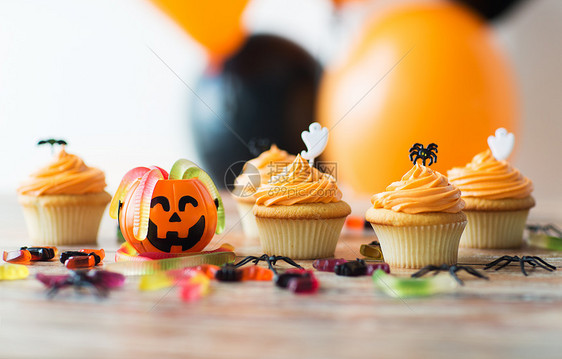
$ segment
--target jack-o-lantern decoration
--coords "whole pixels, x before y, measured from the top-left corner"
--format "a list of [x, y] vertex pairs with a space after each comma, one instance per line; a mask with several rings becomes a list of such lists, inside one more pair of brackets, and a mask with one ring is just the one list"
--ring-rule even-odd
[[192, 162], [185, 160], [178, 160], [173, 166], [169, 176], [165, 171], [157, 167], [138, 167], [130, 171], [124, 176], [110, 206], [110, 215], [114, 218], [118, 218], [120, 228], [125, 239], [140, 253], [153, 252], [176, 253], [199, 252], [209, 243], [215, 233], [220, 233], [224, 228], [224, 210], [219, 193], [209, 176]]

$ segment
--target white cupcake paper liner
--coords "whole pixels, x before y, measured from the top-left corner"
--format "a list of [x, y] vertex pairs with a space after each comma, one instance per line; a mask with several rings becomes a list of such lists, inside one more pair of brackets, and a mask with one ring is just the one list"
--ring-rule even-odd
[[445, 264], [452, 265], [457, 263], [459, 240], [467, 222], [466, 222], [421, 226], [390, 226], [371, 223], [379, 240], [385, 261], [391, 266], [402, 268], [421, 268], [428, 265], [438, 265]]

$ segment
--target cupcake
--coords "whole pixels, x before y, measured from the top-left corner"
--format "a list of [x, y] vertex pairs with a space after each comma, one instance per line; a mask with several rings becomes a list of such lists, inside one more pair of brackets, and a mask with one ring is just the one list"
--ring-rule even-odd
[[279, 149], [274, 143], [270, 149], [262, 153], [258, 157], [248, 161], [244, 166], [243, 172], [235, 179], [233, 195], [236, 201], [238, 210], [241, 220], [243, 230], [247, 238], [258, 238], [258, 230], [255, 217], [253, 213], [253, 209], [256, 199], [254, 195], [260, 186], [268, 183], [271, 177], [278, 174], [289, 164], [295, 159], [295, 156], [289, 154], [286, 151]]
[[533, 187], [532, 182], [504, 160], [500, 161], [496, 160], [489, 149], [478, 154], [464, 167], [457, 167], [448, 171], [449, 180], [461, 190], [463, 199], [466, 204], [464, 211], [468, 218], [468, 225], [461, 238], [460, 246], [474, 248], [516, 248], [522, 246], [522, 238], [529, 210], [536, 204], [531, 194]]
[[79, 157], [67, 153], [63, 147], [50, 164], [31, 175], [29, 179], [18, 188], [18, 199], [23, 208], [24, 215], [32, 243], [36, 245], [70, 245], [92, 243], [96, 242], [99, 225], [105, 208], [111, 199], [110, 195], [104, 191], [106, 185], [104, 173], [99, 169], [87, 167]]
[[459, 240], [467, 222], [466, 216], [462, 211], [464, 205], [460, 190], [450, 183], [447, 178], [440, 173], [420, 164], [416, 163], [400, 180], [389, 185], [384, 192], [374, 195], [372, 199], [373, 207], [366, 212], [366, 220], [371, 223], [379, 240], [385, 261], [393, 267], [408, 268], [420, 268], [427, 265], [456, 264], [457, 260]]
[[349, 205], [341, 200], [342, 194], [336, 184], [335, 178], [310, 166], [308, 162], [298, 155], [291, 164], [286, 167], [276, 176], [271, 177], [269, 183], [261, 186], [255, 194], [256, 202], [253, 210], [258, 228], [261, 245], [264, 252], [270, 255], [288, 256], [294, 259], [311, 259], [329, 257], [333, 256], [345, 219], [351, 212]]

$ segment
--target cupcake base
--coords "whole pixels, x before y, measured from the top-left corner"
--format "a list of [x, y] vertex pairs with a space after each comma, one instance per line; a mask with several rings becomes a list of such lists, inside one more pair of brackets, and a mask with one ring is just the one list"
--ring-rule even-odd
[[461, 238], [460, 246], [467, 248], [492, 249], [497, 249], [520, 248], [523, 242], [523, 234], [529, 211], [529, 209], [517, 211], [492, 211], [488, 212], [476, 211], [464, 211], [468, 218], [468, 224]]
[[22, 206], [32, 245], [68, 245], [91, 244], [96, 243], [100, 222], [104, 211], [111, 198], [107, 192], [93, 194], [77, 195], [53, 195], [35, 196], [19, 195], [19, 201]]
[[256, 220], [259, 230], [259, 237], [263, 251], [270, 255], [286, 256], [295, 259], [312, 259], [330, 257], [334, 255], [339, 236], [345, 221], [345, 217], [329, 219], [284, 219], [262, 218], [257, 217]]
[[444, 264], [453, 265], [457, 263], [459, 242], [467, 221], [454, 223], [414, 226], [395, 226], [371, 223], [379, 240], [385, 261], [391, 266], [396, 267], [417, 269], [429, 265], [439, 265]]
[[264, 253], [271, 255], [286, 256], [295, 259], [312, 259], [333, 257], [338, 240], [346, 218], [351, 212], [349, 205], [343, 201], [327, 203], [307, 203], [303, 204], [263, 206], [259, 205], [254, 206], [254, 212], [259, 232], [259, 238]]

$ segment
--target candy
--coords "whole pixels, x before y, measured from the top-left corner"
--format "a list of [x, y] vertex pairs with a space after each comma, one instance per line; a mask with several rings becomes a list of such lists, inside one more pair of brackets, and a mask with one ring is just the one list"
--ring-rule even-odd
[[382, 269], [378, 269], [373, 274], [373, 280], [376, 287], [389, 296], [396, 298], [421, 297], [434, 295], [436, 294], [449, 292], [455, 289], [457, 285], [454, 279], [448, 275], [438, 275], [426, 278], [399, 278], [385, 273]]
[[278, 276], [275, 282], [277, 286], [282, 288], [286, 288], [293, 292], [297, 294], [312, 294], [317, 292], [319, 288], [319, 283], [312, 271], [308, 270], [300, 269], [289, 269], [282, 274]]
[[369, 244], [362, 244], [360, 248], [360, 252], [363, 256], [368, 257], [372, 259], [383, 260], [383, 255], [378, 241], [374, 241]]
[[530, 245], [537, 247], [551, 250], [562, 251], [562, 237], [553, 236], [543, 233], [531, 233], [528, 240]]
[[89, 254], [94, 253], [100, 257], [100, 261], [104, 261], [103, 260], [105, 257], [105, 253], [104, 249], [98, 249], [100, 250], [92, 249], [81, 249], [80, 252], [81, 252]]
[[65, 262], [65, 264], [66, 268], [74, 270], [74, 269], [78, 269], [91, 268], [95, 266], [96, 262], [95, 255], [87, 255], [85, 256], [75, 256], [68, 258]]
[[159, 273], [148, 275], [143, 275], [139, 282], [139, 289], [143, 291], [150, 291], [157, 290], [170, 287], [175, 284], [175, 280], [167, 274], [162, 272], [163, 273]]
[[236, 268], [234, 265], [230, 264], [226, 264], [218, 270], [215, 274], [215, 279], [222, 282], [234, 282], [241, 281], [242, 279], [242, 271]]
[[270, 281], [274, 278], [274, 272], [268, 269], [255, 265], [247, 267], [241, 269], [242, 275], [242, 281], [248, 280], [261, 281]]
[[341, 258], [339, 259], [320, 259], [314, 260], [312, 265], [315, 269], [319, 271], [330, 272], [334, 272], [334, 269], [336, 265], [342, 264], [347, 262], [348, 261], [342, 258]]
[[15, 263], [17, 264], [26, 263], [30, 262], [32, 257], [29, 251], [25, 250], [16, 250], [12, 251], [4, 251], [3, 254], [3, 260], [6, 262]]
[[357, 261], [352, 261], [339, 264], [334, 267], [334, 274], [342, 276], [361, 276], [366, 275], [367, 271], [367, 266], [363, 260], [355, 260]]
[[0, 265], [0, 280], [11, 280], [24, 279], [28, 277], [29, 271], [27, 267], [22, 265], [12, 264], [8, 263], [6, 264]]
[[384, 271], [386, 273], [390, 273], [390, 268], [388, 264], [386, 263], [367, 263], [367, 268], [366, 275], [372, 275], [376, 270], [380, 269]]
[[56, 256], [57, 252], [57, 251], [56, 247], [22, 247], [19, 249], [24, 250], [25, 250], [29, 252], [31, 256], [31, 261], [47, 261], [52, 259]]
[[78, 271], [72, 271], [67, 275], [47, 275], [40, 273], [36, 275], [36, 278], [44, 284], [49, 290], [47, 294], [51, 298], [58, 293], [60, 289], [71, 286], [75, 288], [77, 292], [84, 288], [91, 288], [95, 289], [95, 294], [100, 297], [104, 297], [107, 296], [108, 290], [118, 288], [123, 286], [125, 280], [124, 276], [120, 274], [102, 270], [91, 270], [87, 271], [82, 270]]

